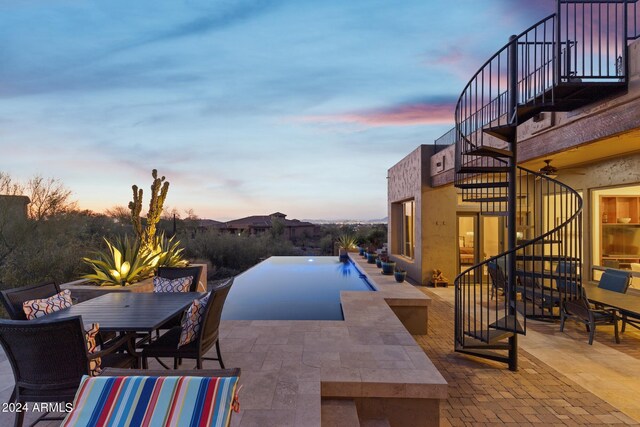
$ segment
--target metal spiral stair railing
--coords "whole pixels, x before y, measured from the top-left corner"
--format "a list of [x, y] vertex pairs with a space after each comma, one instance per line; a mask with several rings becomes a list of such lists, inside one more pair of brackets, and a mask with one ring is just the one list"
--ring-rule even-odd
[[477, 203], [481, 214], [506, 218], [507, 250], [466, 270], [456, 278], [456, 303], [455, 326], [456, 350], [509, 363], [510, 369], [517, 370], [517, 334], [525, 334], [527, 317], [550, 318], [557, 316], [562, 300], [576, 293], [580, 282], [582, 239], [582, 201], [578, 193], [565, 185], [544, 175], [517, 167], [517, 126], [530, 119], [544, 119], [539, 115], [546, 111], [569, 111], [628, 89], [627, 42], [637, 37], [637, 1], [609, 0], [557, 0], [557, 12], [541, 20], [510, 40], [480, 67], [463, 90], [456, 107], [455, 118], [455, 186], [461, 190], [463, 201]]
[[[487, 259], [463, 271], [455, 280], [455, 334], [456, 350], [462, 352], [509, 363], [509, 355], [499, 351], [510, 351], [510, 346], [505, 340], [517, 334], [525, 334], [527, 318], [552, 318], [557, 317], [562, 299], [574, 297], [579, 288], [568, 285], [580, 282], [582, 252], [582, 199], [576, 191], [557, 181], [541, 174], [518, 167], [518, 177], [519, 213], [523, 214], [518, 228], [521, 235], [520, 244], [513, 249]], [[514, 256], [518, 267], [514, 277], [509, 277], [505, 270], [510, 256]]]

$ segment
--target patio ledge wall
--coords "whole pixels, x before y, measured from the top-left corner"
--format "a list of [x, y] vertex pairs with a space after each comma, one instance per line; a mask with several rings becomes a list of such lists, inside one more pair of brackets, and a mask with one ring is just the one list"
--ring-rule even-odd
[[364, 264], [356, 255], [351, 254], [356, 265], [379, 291], [342, 291], [340, 295], [345, 321], [267, 320], [228, 320], [221, 323], [221, 346], [226, 365], [242, 368], [241, 413], [231, 421], [234, 426], [264, 425], [295, 426], [357, 426], [373, 420], [387, 420], [389, 426], [438, 426], [440, 421], [440, 400], [448, 398], [448, 386], [446, 381], [407, 329], [419, 329], [423, 335], [427, 326], [427, 311], [432, 300], [408, 283], [397, 284], [392, 277], [381, 275], [375, 265]]

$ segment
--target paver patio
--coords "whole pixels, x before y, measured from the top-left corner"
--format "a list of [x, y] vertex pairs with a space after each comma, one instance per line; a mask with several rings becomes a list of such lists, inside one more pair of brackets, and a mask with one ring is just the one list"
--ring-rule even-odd
[[[608, 353], [609, 364], [618, 365], [617, 375], [632, 378], [635, 373], [626, 373], [628, 365], [619, 362], [632, 360], [640, 363], [637, 357], [640, 346], [640, 334], [631, 328], [623, 334], [622, 345], [613, 343], [613, 328], [598, 328], [595, 346], [589, 346], [583, 327], [568, 323], [564, 334], [560, 334], [558, 323], [528, 322], [531, 327], [527, 337], [520, 337], [521, 348], [519, 352], [520, 370], [514, 373], [508, 370], [505, 365], [453, 352], [453, 288], [421, 288], [432, 300], [429, 318], [429, 334], [424, 336], [413, 336], [449, 383], [449, 397], [441, 406], [442, 425], [449, 426], [505, 424], [520, 425], [599, 425], [618, 424], [639, 425], [640, 412], [636, 412], [636, 420], [621, 410], [620, 406], [626, 406], [623, 401], [634, 400], [635, 411], [640, 411], [640, 406], [632, 390], [617, 387], [617, 397], [621, 404], [614, 406], [554, 368], [566, 369], [566, 364], [575, 364], [576, 354], [590, 353], [596, 357], [580, 361], [581, 368], [596, 376], [602, 367], [597, 364], [598, 354]], [[526, 350], [531, 346], [536, 354], [550, 354], [555, 358], [546, 363]], [[615, 378], [599, 378], [601, 386], [608, 386], [601, 381], [615, 382]], [[549, 366], [558, 359], [557, 366]]]

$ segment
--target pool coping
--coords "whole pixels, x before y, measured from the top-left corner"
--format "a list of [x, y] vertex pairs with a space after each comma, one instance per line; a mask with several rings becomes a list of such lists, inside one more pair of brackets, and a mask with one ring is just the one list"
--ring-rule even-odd
[[241, 380], [245, 385], [241, 398], [243, 409], [232, 425], [260, 425], [269, 424], [307, 426], [320, 426], [322, 400], [347, 399], [355, 402], [360, 419], [388, 419], [391, 425], [439, 425], [439, 401], [448, 397], [447, 382], [394, 312], [399, 309], [427, 311], [431, 299], [408, 283], [398, 284], [392, 277], [380, 275], [375, 266], [367, 265], [352, 257], [354, 264], [378, 290], [373, 292], [349, 291], [340, 292], [345, 321], [263, 320], [248, 321], [222, 320], [220, 338], [225, 365], [241, 367], [243, 372]]

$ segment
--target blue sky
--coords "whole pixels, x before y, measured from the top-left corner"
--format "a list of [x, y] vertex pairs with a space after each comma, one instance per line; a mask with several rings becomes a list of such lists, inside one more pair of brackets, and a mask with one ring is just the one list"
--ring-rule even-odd
[[0, 64], [0, 170], [22, 181], [36, 174], [61, 179], [73, 192], [81, 207], [96, 210], [128, 204], [133, 183], [147, 189], [151, 182], [150, 170], [156, 168], [172, 183], [166, 205], [183, 210], [191, 208], [201, 217], [221, 220], [280, 211], [292, 218], [378, 218], [386, 216], [386, 170], [419, 145], [431, 142], [453, 126], [453, 111], [457, 97], [476, 69], [514, 34], [554, 11], [554, 0], [366, 1], [309, 0], [135, 1], [26, 0], [18, 2], [0, 0]]

